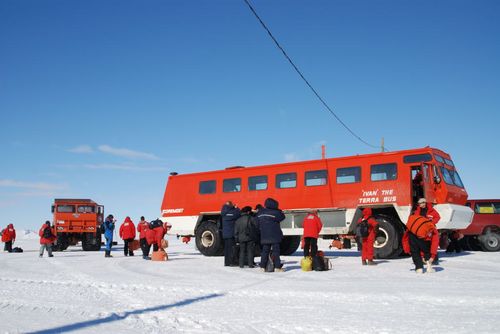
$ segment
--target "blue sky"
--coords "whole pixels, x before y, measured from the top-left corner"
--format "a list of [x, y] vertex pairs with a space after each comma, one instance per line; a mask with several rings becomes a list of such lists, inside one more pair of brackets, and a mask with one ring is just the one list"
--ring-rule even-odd
[[[219, 169], [234, 165], [249, 166], [321, 157], [321, 144], [326, 144], [328, 157], [377, 152], [354, 138], [327, 112], [300, 79], [241, 0], [170, 1], [41, 1], [1, 0], [0, 11], [0, 226], [13, 223], [19, 228], [38, 228], [44, 220], [51, 218], [50, 207], [54, 197], [94, 198], [121, 221], [128, 215], [136, 222], [141, 214], [150, 219], [157, 217], [169, 171], [183, 173]], [[500, 1], [407, 1], [403, 0], [357, 1], [276, 1], [252, 0], [252, 4], [300, 69], [342, 120], [366, 141], [379, 146], [382, 136], [389, 151], [430, 145], [451, 153], [471, 198], [499, 198], [500, 182], [497, 148], [500, 113]]]

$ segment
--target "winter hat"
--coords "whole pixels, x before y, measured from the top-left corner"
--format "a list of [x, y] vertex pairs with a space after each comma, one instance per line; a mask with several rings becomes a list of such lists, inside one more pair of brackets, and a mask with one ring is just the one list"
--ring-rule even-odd
[[133, 223], [132, 222], [129, 216], [128, 215], [125, 219], [125, 222], [129, 223]]
[[418, 200], [418, 204], [426, 203], [426, 199], [425, 198], [421, 198]]
[[248, 213], [252, 211], [252, 208], [250, 206], [246, 206], [242, 208], [241, 211], [243, 213]]

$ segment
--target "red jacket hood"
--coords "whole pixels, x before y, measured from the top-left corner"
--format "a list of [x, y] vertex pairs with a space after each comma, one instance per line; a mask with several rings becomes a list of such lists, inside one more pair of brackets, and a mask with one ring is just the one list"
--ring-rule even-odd
[[364, 208], [362, 212], [363, 216], [363, 219], [367, 219], [368, 217], [372, 216], [372, 209], [370, 208], [365, 208], [365, 210]]

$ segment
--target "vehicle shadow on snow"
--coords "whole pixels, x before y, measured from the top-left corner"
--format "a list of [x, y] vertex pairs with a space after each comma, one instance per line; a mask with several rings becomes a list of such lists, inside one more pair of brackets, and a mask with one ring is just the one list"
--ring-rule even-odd
[[75, 331], [90, 327], [123, 320], [132, 315], [139, 315], [151, 312], [163, 311], [172, 308], [186, 306], [198, 302], [224, 296], [226, 294], [215, 293], [193, 298], [185, 299], [185, 300], [170, 304], [162, 305], [120, 313], [113, 313], [107, 317], [90, 320], [43, 330], [30, 332], [27, 334], [37, 334], [60, 333]]

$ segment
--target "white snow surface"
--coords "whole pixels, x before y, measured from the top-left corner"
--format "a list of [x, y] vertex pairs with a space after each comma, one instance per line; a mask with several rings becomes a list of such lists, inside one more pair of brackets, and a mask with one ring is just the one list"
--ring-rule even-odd
[[319, 243], [333, 261], [334, 269], [327, 272], [302, 272], [300, 268], [301, 251], [284, 257], [286, 272], [265, 273], [256, 268], [223, 267], [223, 257], [204, 257], [196, 250], [193, 243], [186, 245], [170, 236], [169, 262], [144, 261], [137, 250], [135, 257], [124, 257], [122, 243], [113, 248], [113, 258], [104, 258], [104, 252], [85, 252], [76, 246], [62, 252], [55, 252], [54, 258], [38, 257], [38, 240], [28, 239], [17, 240], [15, 246], [23, 247], [24, 253], [0, 253], [0, 332], [15, 333], [285, 333], [498, 333], [500, 325], [500, 253], [468, 252], [453, 254], [440, 253], [441, 261], [436, 273], [417, 275], [410, 258], [379, 260], [378, 266], [361, 266], [359, 252], [352, 250], [328, 250], [326, 240]]

